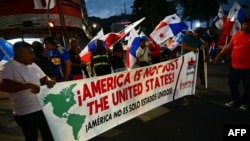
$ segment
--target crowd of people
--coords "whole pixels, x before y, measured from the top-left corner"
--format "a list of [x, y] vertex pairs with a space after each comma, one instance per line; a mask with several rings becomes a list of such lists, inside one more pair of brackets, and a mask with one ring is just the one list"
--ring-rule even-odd
[[[40, 92], [40, 85], [47, 85], [48, 88], [52, 88], [56, 83], [65, 81], [83, 79], [91, 77], [100, 76], [118, 72], [125, 71], [126, 69], [124, 61], [124, 50], [120, 41], [113, 45], [113, 51], [105, 47], [105, 42], [98, 39], [96, 41], [96, 50], [92, 51], [90, 66], [90, 71], [88, 71], [86, 62], [81, 61], [79, 54], [81, 50], [76, 39], [72, 37], [69, 41], [70, 45], [68, 49], [57, 43], [53, 37], [49, 36], [44, 38], [42, 43], [36, 41], [31, 44], [29, 44], [23, 41], [16, 42], [13, 46], [14, 58], [6, 63], [1, 71], [1, 81], [0, 90], [10, 93], [10, 99], [12, 104], [14, 117], [17, 123], [21, 128], [27, 141], [37, 140], [38, 136], [38, 130], [40, 130], [43, 140], [49, 141], [53, 139], [46, 120], [42, 111], [42, 106], [37, 102], [35, 94]], [[182, 43], [183, 44], [176, 48], [180, 55], [190, 52], [199, 53], [198, 70], [198, 75], [200, 78], [201, 85], [205, 86], [204, 63], [212, 60], [216, 65], [220, 58], [231, 52], [231, 67], [229, 73], [229, 84], [232, 97], [232, 101], [225, 104], [226, 106], [239, 108], [243, 110], [247, 110], [249, 106], [250, 84], [250, 65], [248, 52], [250, 52], [250, 16], [247, 16], [243, 22], [241, 31], [232, 36], [230, 41], [216, 57], [215, 53], [209, 55], [209, 49], [215, 46], [216, 39], [213, 35], [207, 36], [206, 31], [202, 28], [197, 28], [190, 32], [186, 33]], [[136, 52], [136, 61], [135, 65], [139, 67], [144, 67], [161, 62], [161, 47], [155, 43], [151, 38], [148, 43], [143, 39], [141, 39], [139, 48]], [[239, 85], [242, 80], [245, 91], [242, 98], [239, 90]], [[176, 50], [172, 52], [176, 54]]]

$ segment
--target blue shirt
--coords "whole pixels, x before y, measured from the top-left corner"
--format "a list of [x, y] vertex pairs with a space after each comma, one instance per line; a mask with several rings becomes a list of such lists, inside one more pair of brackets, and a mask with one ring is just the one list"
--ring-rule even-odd
[[[64, 74], [66, 67], [64, 62], [68, 60], [70, 60], [69, 54], [68, 53], [66, 49], [67, 48], [61, 47], [63, 46], [58, 46], [57, 48], [52, 51], [51, 61], [54, 63], [55, 67], [56, 77], [57, 81], [61, 81], [61, 80], [64, 76]], [[71, 73], [68, 79], [71, 80], [72, 80], [72, 75]]]

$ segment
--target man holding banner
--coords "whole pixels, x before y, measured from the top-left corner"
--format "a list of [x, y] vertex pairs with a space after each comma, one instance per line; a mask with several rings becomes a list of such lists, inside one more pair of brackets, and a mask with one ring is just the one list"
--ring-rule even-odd
[[[198, 74], [200, 78], [201, 84], [201, 85], [205, 87], [206, 82], [205, 77], [204, 62], [207, 62], [208, 60], [208, 44], [202, 40], [203, 36], [203, 29], [199, 27], [199, 28], [194, 29], [193, 33], [191, 34], [187, 34], [184, 38], [183, 40], [181, 53], [182, 55], [190, 51], [192, 51], [196, 53], [199, 53], [198, 68]], [[203, 54], [203, 49], [205, 49], [205, 51]]]
[[43, 112], [42, 107], [39, 102], [36, 95], [40, 90], [40, 85], [47, 85], [48, 88], [52, 88], [55, 84], [55, 81], [46, 76], [44, 72], [33, 62], [34, 57], [32, 47], [31, 45], [25, 42], [16, 42], [13, 47], [14, 54], [14, 58], [5, 63], [1, 72], [1, 79], [0, 90], [9, 93], [11, 102], [13, 108], [13, 112], [16, 123], [20, 126], [23, 132], [26, 141], [36, 141], [38, 138], [38, 131], [40, 131], [43, 141], [52, 141], [54, 140], [51, 133]]
[[144, 39], [140, 39], [140, 45], [136, 52], [136, 62], [139, 67], [142, 67], [147, 66], [151, 64], [150, 62], [151, 60], [150, 56], [150, 52], [148, 48], [148, 46], [146, 46], [145, 41]]

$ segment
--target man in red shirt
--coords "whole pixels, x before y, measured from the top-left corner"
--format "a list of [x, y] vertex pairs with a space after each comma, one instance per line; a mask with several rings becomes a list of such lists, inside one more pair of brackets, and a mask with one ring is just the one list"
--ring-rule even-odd
[[155, 64], [160, 62], [160, 58], [161, 52], [160, 45], [158, 45], [151, 37], [149, 43], [148, 47], [151, 54], [151, 58], [152, 64]]
[[[250, 50], [250, 15], [249, 15], [245, 17], [245, 18], [242, 25], [242, 31], [235, 33], [231, 39], [228, 45], [223, 48], [223, 49], [214, 60], [213, 62], [215, 65], [218, 61], [220, 57], [221, 57], [232, 50], [231, 57], [231, 65], [229, 73], [229, 84], [231, 92], [232, 97], [232, 101], [231, 102], [224, 104], [228, 107], [240, 107], [241, 110], [247, 110], [248, 107], [250, 102], [249, 100], [250, 92], [250, 54], [249, 56]], [[239, 86], [240, 80], [241, 82], [242, 80], [245, 91], [242, 98], [240, 97]]]

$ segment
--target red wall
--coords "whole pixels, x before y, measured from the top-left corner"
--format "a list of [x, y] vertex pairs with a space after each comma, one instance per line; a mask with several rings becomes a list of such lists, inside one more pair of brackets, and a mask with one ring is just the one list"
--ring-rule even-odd
[[[25, 14], [39, 14], [46, 14], [47, 12], [46, 4], [45, 0], [2, 0], [4, 1], [0, 1], [0, 16], [16, 15]], [[79, 0], [59, 0], [62, 2], [62, 6], [63, 14], [76, 17], [81, 18], [81, 14], [80, 9], [77, 8], [72, 5], [76, 4], [74, 5], [78, 5], [80, 4]], [[59, 1], [57, 0], [51, 0], [51, 2], [50, 6], [53, 6], [54, 1], [55, 2], [55, 6], [51, 9], [49, 11], [50, 14], [59, 14], [59, 6], [58, 8]], [[35, 9], [35, 2], [38, 3], [40, 1], [43, 7], [38, 8], [40, 9]]]

